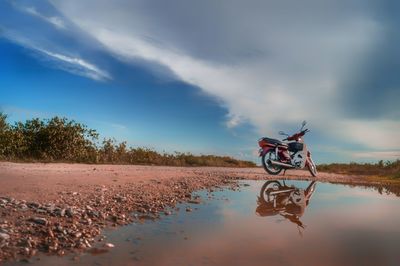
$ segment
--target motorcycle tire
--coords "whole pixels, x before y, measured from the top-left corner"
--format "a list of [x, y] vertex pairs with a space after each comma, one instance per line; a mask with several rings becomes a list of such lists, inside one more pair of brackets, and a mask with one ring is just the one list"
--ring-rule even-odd
[[279, 181], [273, 180], [271, 181], [267, 181], [262, 187], [260, 191], [260, 198], [266, 203], [272, 202], [269, 196], [269, 191], [272, 190], [278, 190], [282, 188], [282, 186]]
[[308, 158], [307, 161], [307, 166], [309, 171], [313, 177], [316, 177], [317, 175], [317, 169], [315, 164], [311, 158]]
[[[271, 150], [270, 150], [262, 156], [262, 164], [264, 168], [269, 174], [273, 175], [277, 175], [283, 170], [282, 168], [278, 166], [274, 166], [267, 162], [271, 159], [271, 155], [273, 155], [275, 157], [275, 151]], [[274, 158], [276, 159], [274, 160], [279, 160], [279, 158]]]

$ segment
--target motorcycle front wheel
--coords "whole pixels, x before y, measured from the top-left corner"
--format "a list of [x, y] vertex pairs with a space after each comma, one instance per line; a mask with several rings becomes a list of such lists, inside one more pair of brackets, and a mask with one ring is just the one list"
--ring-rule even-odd
[[317, 169], [315, 164], [311, 158], [310, 156], [307, 160], [308, 160], [307, 166], [308, 166], [309, 171], [313, 177], [316, 177], [317, 175]]
[[282, 170], [281, 166], [273, 165], [269, 162], [272, 160], [274, 160], [279, 161], [279, 157], [276, 154], [274, 150], [270, 150], [262, 156], [262, 164], [264, 168], [269, 174], [274, 175], [278, 175]]

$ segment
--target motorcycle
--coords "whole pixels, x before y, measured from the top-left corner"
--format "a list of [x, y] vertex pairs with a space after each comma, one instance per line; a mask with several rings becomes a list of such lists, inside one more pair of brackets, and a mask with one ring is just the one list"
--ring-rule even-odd
[[287, 186], [284, 180], [282, 185], [278, 180], [271, 180], [273, 181], [268, 181], [262, 186], [258, 200], [258, 205], [255, 212], [261, 217], [279, 215], [297, 225], [301, 234], [300, 228], [304, 229], [305, 225], [300, 221], [300, 217], [304, 214], [305, 209], [308, 205], [316, 187], [316, 181], [312, 181], [306, 189], [298, 188], [294, 186]]
[[290, 136], [281, 130], [278, 134], [288, 136], [281, 141], [279, 140], [266, 137], [259, 139], [258, 143], [260, 147], [259, 155], [262, 159], [262, 165], [267, 172], [272, 175], [278, 175], [282, 170], [293, 169], [304, 169], [306, 166], [313, 177], [317, 177], [317, 168], [311, 157], [311, 153], [307, 148], [302, 137], [311, 130], [305, 129], [306, 121], [303, 121], [302, 126], [298, 132]]

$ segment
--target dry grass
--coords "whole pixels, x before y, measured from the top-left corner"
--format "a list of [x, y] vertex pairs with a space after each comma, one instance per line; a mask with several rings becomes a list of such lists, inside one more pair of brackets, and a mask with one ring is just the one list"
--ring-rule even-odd
[[382, 160], [375, 164], [371, 163], [366, 163], [362, 164], [358, 163], [340, 164], [339, 163], [325, 164], [318, 165], [318, 169], [323, 172], [327, 172], [343, 174], [358, 175], [362, 175], [367, 176], [372, 180], [380, 181], [384, 180], [388, 182], [400, 182], [400, 161], [399, 159], [395, 161], [389, 161], [383, 162]]

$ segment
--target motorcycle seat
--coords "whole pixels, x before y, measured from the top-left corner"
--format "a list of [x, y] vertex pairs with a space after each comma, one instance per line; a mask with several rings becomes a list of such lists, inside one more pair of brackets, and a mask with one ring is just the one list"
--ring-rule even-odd
[[281, 141], [277, 139], [274, 139], [265, 137], [263, 138], [266, 142], [276, 145], [288, 146], [288, 144]]

